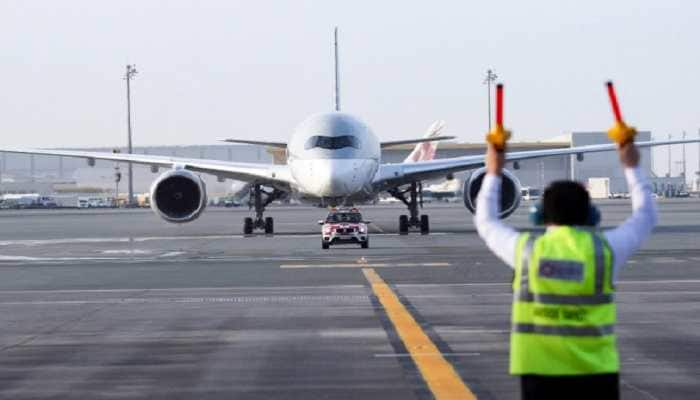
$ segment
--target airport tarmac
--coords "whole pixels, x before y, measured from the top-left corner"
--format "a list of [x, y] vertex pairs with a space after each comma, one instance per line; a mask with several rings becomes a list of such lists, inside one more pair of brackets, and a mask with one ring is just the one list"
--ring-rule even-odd
[[[439, 390], [454, 390], [458, 399], [475, 392], [479, 399], [518, 399], [518, 381], [507, 374], [511, 271], [486, 250], [476, 234], [471, 216], [461, 203], [451, 204], [427, 204], [424, 212], [431, 216], [432, 235], [397, 236], [398, 216], [406, 211], [398, 205], [363, 207], [365, 217], [373, 221], [370, 249], [344, 245], [321, 250], [317, 220], [325, 216], [325, 210], [305, 207], [272, 207], [267, 215], [275, 217], [276, 235], [245, 237], [240, 234], [247, 209], [208, 209], [200, 220], [184, 225], [169, 225], [147, 210], [60, 210], [0, 211], [0, 398], [23, 399], [49, 398], [248, 399], [393, 399], [430, 398]], [[660, 200], [660, 223], [652, 239], [630, 262], [620, 277], [618, 334], [622, 361], [622, 390], [624, 399], [692, 399], [700, 388], [700, 224], [700, 200]], [[603, 225], [611, 226], [622, 221], [631, 211], [628, 200], [602, 202]], [[508, 222], [528, 229], [526, 204]]]

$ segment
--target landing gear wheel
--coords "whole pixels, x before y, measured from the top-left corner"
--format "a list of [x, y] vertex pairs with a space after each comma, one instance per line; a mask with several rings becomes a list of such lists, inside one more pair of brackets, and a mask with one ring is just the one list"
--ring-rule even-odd
[[367, 240], [361, 243], [361, 248], [365, 249], [369, 248], [369, 239], [367, 239]]
[[248, 217], [246, 217], [245, 219], [244, 217], [244, 222], [243, 233], [246, 235], [251, 235], [253, 232], [254, 227], [252, 218]]
[[421, 215], [420, 220], [420, 231], [422, 235], [428, 235], [430, 230], [429, 225], [429, 216], [427, 215]]
[[325, 250], [329, 249], [329, 244], [325, 241], [322, 240], [321, 243], [321, 248]]
[[274, 225], [273, 218], [271, 217], [266, 217], [265, 220], [264, 224], [264, 228], [265, 234], [266, 234], [270, 235], [274, 233]]
[[407, 235], [408, 233], [409, 226], [408, 225], [408, 216], [402, 214], [399, 218], [399, 234], [402, 235]]

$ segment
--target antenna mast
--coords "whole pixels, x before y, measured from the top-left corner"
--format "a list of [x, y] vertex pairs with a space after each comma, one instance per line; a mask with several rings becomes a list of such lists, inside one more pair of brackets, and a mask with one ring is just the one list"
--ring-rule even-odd
[[339, 76], [339, 64], [338, 41], [338, 27], [335, 27], [334, 32], [334, 94], [334, 99], [335, 111], [340, 111], [340, 99]]

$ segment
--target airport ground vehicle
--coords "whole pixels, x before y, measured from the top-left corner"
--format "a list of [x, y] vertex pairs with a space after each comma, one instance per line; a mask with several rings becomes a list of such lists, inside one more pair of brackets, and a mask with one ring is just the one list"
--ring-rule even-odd
[[367, 225], [370, 221], [364, 221], [360, 212], [356, 208], [350, 209], [332, 209], [327, 216], [325, 220], [320, 220], [318, 224], [322, 225], [321, 234], [321, 245], [323, 249], [328, 249], [331, 245], [338, 244], [354, 243], [360, 244], [362, 248], [369, 248], [369, 234]]
[[5, 208], [17, 208], [21, 209], [28, 208], [56, 208], [58, 205], [53, 197], [40, 195], [41, 194], [32, 193], [34, 194], [7, 194], [1, 197], [8, 206]]
[[522, 187], [521, 190], [521, 197], [523, 200], [530, 201], [539, 200], [541, 194], [541, 190], [536, 188], [526, 187]]

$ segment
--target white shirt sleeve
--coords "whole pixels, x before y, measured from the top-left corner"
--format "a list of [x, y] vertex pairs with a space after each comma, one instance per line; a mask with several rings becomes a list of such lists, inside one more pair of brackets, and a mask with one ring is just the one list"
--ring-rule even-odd
[[650, 235], [657, 222], [657, 213], [655, 203], [652, 197], [651, 188], [642, 171], [638, 168], [626, 168], [624, 172], [627, 181], [632, 203], [633, 213], [625, 222], [616, 228], [604, 231], [604, 235], [613, 252], [613, 281], [617, 279], [618, 274], [630, 256], [641, 247], [643, 243]]
[[502, 180], [501, 176], [486, 174], [484, 178], [477, 198], [474, 222], [479, 236], [485, 241], [487, 246], [492, 252], [513, 269], [516, 249], [519, 233], [513, 228], [504, 224], [498, 217], [500, 200], [501, 184]]

